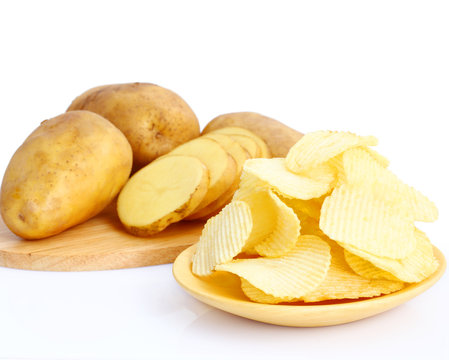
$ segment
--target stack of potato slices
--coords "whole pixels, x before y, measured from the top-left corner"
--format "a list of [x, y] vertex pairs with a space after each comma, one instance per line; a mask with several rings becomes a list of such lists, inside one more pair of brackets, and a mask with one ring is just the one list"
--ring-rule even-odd
[[172, 223], [185, 219], [189, 220], [206, 219], [218, 213], [232, 198], [239, 185], [242, 169], [246, 160], [263, 157], [270, 157], [269, 149], [263, 140], [248, 130], [236, 127], [228, 127], [216, 130], [194, 139], [179, 146], [167, 154], [157, 159], [134, 174], [129, 180], [119, 195], [117, 206], [119, 218], [129, 232], [139, 236], [148, 236], [161, 231]]

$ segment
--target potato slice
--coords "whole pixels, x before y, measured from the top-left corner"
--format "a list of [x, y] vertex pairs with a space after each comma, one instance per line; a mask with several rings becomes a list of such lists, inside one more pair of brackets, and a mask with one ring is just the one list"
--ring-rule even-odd
[[148, 236], [161, 231], [171, 224], [180, 220], [191, 213], [202, 201], [208, 192], [209, 172], [205, 165], [195, 157], [185, 156], [168, 156], [159, 159], [143, 168], [133, 175], [126, 184], [119, 195], [117, 205], [117, 209], [120, 220], [129, 232], [138, 236]]
[[217, 214], [224, 206], [230, 202], [235, 192], [238, 188], [240, 183], [240, 177], [243, 167], [245, 161], [250, 158], [249, 153], [240, 145], [228, 135], [217, 133], [210, 133], [203, 136], [209, 138], [217, 142], [224, 147], [227, 152], [232, 156], [236, 163], [237, 167], [236, 175], [234, 181], [224, 193], [214, 201], [205, 207], [195, 212], [185, 219], [187, 220], [206, 219], [213, 215]]
[[248, 152], [250, 156], [250, 158], [257, 158], [261, 157], [262, 152], [256, 141], [251, 137], [246, 135], [236, 134], [226, 134], [229, 136]]
[[230, 203], [236, 190], [238, 189], [238, 183], [237, 186], [232, 185], [230, 189], [229, 189], [222, 195], [220, 197], [204, 208], [193, 214], [185, 220], [206, 220], [213, 216], [218, 214], [223, 207]]
[[200, 137], [183, 144], [171, 151], [168, 155], [184, 155], [196, 157], [198, 159], [209, 169], [210, 180], [208, 190], [206, 195], [195, 211], [197, 211], [205, 207], [222, 195], [231, 185], [234, 181], [237, 171], [237, 166], [235, 161], [219, 143], [211, 139]]
[[252, 112], [238, 112], [234, 113], [223, 114], [211, 120], [205, 127], [202, 132], [202, 134], [208, 133], [215, 130], [226, 127], [241, 127], [249, 130], [264, 140], [268, 146], [273, 157], [285, 157], [290, 149], [303, 135], [299, 132], [287, 126], [276, 120], [260, 114]]
[[214, 131], [211, 133], [221, 134], [225, 134], [233, 136], [237, 135], [241, 135], [251, 137], [257, 144], [260, 149], [260, 153], [261, 157], [266, 158], [271, 158], [271, 153], [267, 145], [263, 139], [262, 139], [254, 133], [249, 130], [239, 127], [226, 127]]

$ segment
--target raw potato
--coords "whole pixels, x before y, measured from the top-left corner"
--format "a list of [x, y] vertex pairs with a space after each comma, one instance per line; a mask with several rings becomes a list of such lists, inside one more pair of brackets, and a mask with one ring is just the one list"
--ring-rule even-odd
[[26, 139], [13, 156], [6, 170], [2, 183], [0, 204], [2, 217], [10, 230], [19, 236], [28, 239], [38, 239], [57, 234], [96, 215], [112, 201], [128, 179], [132, 165], [132, 150], [125, 136], [111, 123], [97, 114], [87, 111], [72, 111], [45, 121]]
[[285, 125], [278, 121], [254, 112], [237, 112], [220, 115], [209, 122], [202, 132], [204, 134], [221, 128], [234, 126], [248, 129], [265, 141], [273, 157], [285, 157], [292, 146], [299, 140], [300, 140], [303, 134]]
[[237, 166], [235, 161], [221, 145], [212, 139], [208, 139], [203, 137], [199, 137], [184, 144], [171, 151], [167, 156], [176, 155], [184, 155], [196, 157], [198, 159], [209, 169], [210, 181], [207, 193], [195, 211], [197, 211], [205, 207], [221, 196], [233, 183], [237, 172]]
[[199, 123], [192, 110], [183, 99], [173, 92], [157, 85], [145, 83], [130, 83], [126, 84], [106, 85], [88, 90], [73, 101], [68, 110], [89, 110], [101, 115], [112, 122], [124, 133], [132, 147], [134, 156], [134, 168], [138, 169], [147, 164], [156, 158], [167, 153], [179, 145], [199, 136]]
[[250, 154], [236, 141], [230, 136], [224, 134], [218, 133], [212, 133], [202, 136], [205, 138], [209, 138], [217, 142], [224, 147], [227, 152], [233, 157], [237, 164], [237, 168], [239, 173], [242, 171], [244, 162], [250, 158]]
[[240, 177], [243, 167], [245, 161], [251, 157], [248, 152], [229, 136], [222, 134], [211, 133], [204, 136], [204, 138], [209, 138], [217, 142], [222, 145], [231, 157], [235, 160], [237, 168], [233, 183], [230, 186], [223, 194], [214, 201], [202, 209], [195, 212], [187, 218], [188, 220], [205, 219], [218, 213], [226, 204], [230, 202], [234, 193], [238, 188], [240, 181]]
[[260, 150], [260, 157], [266, 158], [270, 158], [271, 156], [270, 150], [269, 150], [267, 145], [264, 140], [263, 140], [258, 136], [253, 133], [253, 132], [243, 128], [237, 127], [226, 127], [214, 131], [209, 134], [224, 134], [232, 136], [240, 135], [250, 137], [256, 142]]
[[252, 158], [258, 158], [262, 157], [262, 152], [256, 141], [251, 137], [243, 135], [237, 135], [233, 134], [235, 135], [230, 135], [233, 140], [235, 141], [249, 153], [251, 159]]
[[146, 166], [132, 176], [119, 195], [117, 205], [118, 214], [121, 221], [130, 233], [140, 236], [149, 236], [161, 231], [172, 223], [179, 221], [192, 212], [202, 201], [208, 189], [209, 179], [209, 172], [202, 162], [195, 157], [185, 156], [166, 156]]

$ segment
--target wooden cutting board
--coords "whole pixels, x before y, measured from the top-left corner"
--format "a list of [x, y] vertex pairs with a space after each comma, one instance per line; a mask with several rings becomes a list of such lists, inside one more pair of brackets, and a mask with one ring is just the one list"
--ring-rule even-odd
[[38, 240], [25, 240], [11, 233], [0, 217], [0, 266], [28, 270], [69, 271], [81, 271], [132, 268], [173, 262], [177, 255], [186, 248], [198, 241], [204, 222], [200, 221], [192, 222], [182, 222], [169, 226], [165, 231], [148, 238], [141, 238], [128, 234], [122, 226], [113, 208], [109, 208], [102, 213], [84, 223], [67, 230], [62, 233], [49, 238]]

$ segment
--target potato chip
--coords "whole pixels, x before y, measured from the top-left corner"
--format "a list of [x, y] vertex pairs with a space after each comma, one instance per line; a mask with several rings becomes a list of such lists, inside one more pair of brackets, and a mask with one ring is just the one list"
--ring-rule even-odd
[[[390, 273], [377, 267], [370, 262], [350, 252], [345, 249], [344, 252], [344, 256], [347, 263], [354, 272], [363, 277], [369, 279], [376, 279], [389, 280], [400, 281]], [[394, 261], [399, 261], [398, 259]]]
[[[265, 239], [273, 232], [276, 227], [277, 219], [277, 213], [276, 208], [273, 202], [272, 196], [269, 195], [271, 191], [267, 190], [262, 190], [254, 191], [246, 196], [244, 201], [249, 205], [253, 222], [252, 230], [248, 239], [243, 249], [247, 254], [258, 254], [254, 247], [256, 244]], [[298, 236], [293, 240], [296, 242]]]
[[326, 164], [322, 164], [322, 166], [312, 169], [306, 173], [302, 174], [295, 174], [289, 171], [285, 166], [285, 159], [281, 158], [274, 158], [270, 159], [251, 159], [246, 161], [244, 167], [244, 171], [255, 176], [261, 181], [268, 184], [274, 190], [281, 195], [291, 198], [296, 198], [306, 200], [319, 197], [329, 192], [336, 176], [335, 170]]
[[294, 249], [284, 256], [275, 258], [270, 258], [238, 259], [231, 262], [215, 266], [216, 270], [227, 271], [235, 274], [245, 279], [251, 284], [267, 294], [277, 297], [287, 297], [298, 298], [316, 288], [324, 279], [328, 270], [330, 262], [330, 247], [325, 241], [315, 236], [300, 236]]
[[[267, 191], [271, 199], [272, 206], [275, 210], [275, 225], [270, 234], [264, 239], [256, 243], [254, 247], [255, 251], [260, 255], [268, 257], [275, 257], [284, 255], [294, 248], [300, 233], [300, 222], [294, 211], [283, 202], [270, 190]], [[258, 208], [259, 212], [265, 212], [267, 208]]]
[[402, 289], [406, 283], [423, 281], [439, 267], [431, 244], [424, 233], [415, 228], [414, 221], [434, 221], [438, 215], [437, 207], [420, 192], [402, 182], [388, 168], [390, 161], [369, 147], [378, 143], [374, 137], [357, 135], [347, 132], [322, 131], [308, 134], [292, 147], [286, 158], [250, 159], [245, 162], [241, 176], [239, 189], [235, 193], [227, 214], [220, 214], [205, 226], [197, 251], [197, 272], [204, 275], [210, 274], [213, 270], [230, 272], [240, 277], [242, 291], [252, 301], [268, 304], [366, 298], [387, 294]]
[[324, 200], [327, 195], [326, 195], [318, 198], [313, 198], [309, 200], [305, 200], [292, 198], [281, 197], [281, 200], [288, 206], [293, 209], [301, 220], [301, 216], [308, 216], [318, 220], [320, 216], [321, 207]]
[[383, 294], [387, 294], [401, 289], [405, 286], [403, 282], [386, 280], [378, 280], [366, 279], [356, 274], [349, 266], [346, 262], [344, 256], [343, 249], [334, 242], [330, 242], [332, 258], [330, 266], [325, 278], [318, 287], [305, 295], [300, 299], [306, 302], [313, 302], [337, 299], [354, 299], [378, 296]]
[[379, 153], [373, 149], [368, 147], [363, 147], [363, 151], [364, 150], [370, 154], [372, 158], [376, 160], [382, 167], [387, 168], [389, 165], [389, 160], [384, 156]]
[[390, 273], [398, 279], [407, 282], [418, 282], [423, 280], [432, 274], [438, 267], [438, 263], [434, 256], [432, 246], [429, 240], [423, 232], [415, 228], [413, 236], [416, 240], [416, 248], [407, 256], [405, 258], [396, 260], [385, 257], [380, 257], [346, 244], [342, 244], [346, 250], [368, 261], [378, 268]]
[[358, 248], [376, 255], [397, 259], [405, 257], [413, 251], [416, 246], [416, 240], [413, 235], [414, 229], [413, 221], [400, 207], [378, 199], [372, 194], [360, 188], [343, 185], [335, 189], [330, 196], [326, 198], [321, 209], [320, 228], [324, 233], [332, 239]]
[[286, 302], [292, 302], [297, 301], [300, 299], [289, 297], [276, 297], [265, 293], [261, 290], [254, 286], [245, 279], [241, 278], [241, 287], [244, 294], [251, 300], [255, 302], [267, 304], [276, 304]]
[[193, 257], [192, 272], [197, 275], [202, 276], [209, 275], [217, 264], [231, 261], [233, 257], [240, 253], [249, 237], [253, 226], [250, 209], [247, 203], [240, 201], [234, 201], [224, 207], [220, 213], [214, 217], [209, 219], [204, 227], [198, 243], [196, 251]]
[[301, 218], [300, 219], [301, 225], [301, 229], [300, 234], [303, 235], [315, 235], [321, 238], [322, 239], [329, 239], [325, 233], [319, 228], [319, 220], [314, 219], [310, 217], [303, 217]]
[[238, 190], [234, 193], [233, 200], [244, 200], [251, 196], [253, 192], [261, 190], [265, 190], [270, 188], [269, 184], [252, 174], [245, 171], [242, 172]]
[[343, 162], [344, 182], [351, 185], [365, 188], [366, 190], [375, 194], [386, 201], [396, 203], [407, 211], [414, 220], [419, 221], [435, 221], [438, 216], [438, 210], [433, 202], [411, 186], [405, 184], [395, 175], [383, 166], [364, 149], [356, 148], [345, 152], [342, 157]]
[[353, 147], [377, 145], [377, 138], [370, 136], [359, 136], [349, 132], [322, 131], [318, 131], [306, 134], [290, 149], [286, 157], [286, 166], [290, 171], [298, 173], [302, 171], [319, 165], [326, 162], [330, 159]]
[[[337, 173], [337, 180], [335, 183], [335, 188], [345, 183], [353, 183], [347, 179], [351, 180], [351, 170], [353, 171], [357, 169], [359, 173], [367, 177], [373, 178], [374, 173], [366, 172], [366, 166], [370, 165], [371, 162], [376, 163], [373, 165], [384, 167], [388, 167], [388, 160], [373, 150], [367, 147], [358, 147], [350, 149], [328, 160], [327, 163], [335, 169]], [[357, 162], [357, 167], [354, 168], [352, 162]], [[366, 163], [358, 163], [361, 161], [369, 161]], [[348, 169], [350, 173], [347, 175]]]

